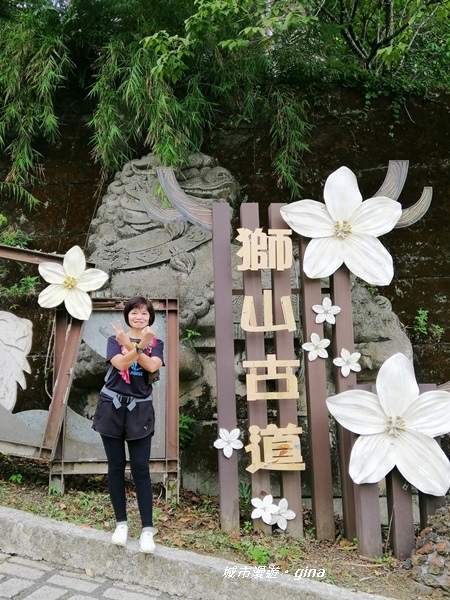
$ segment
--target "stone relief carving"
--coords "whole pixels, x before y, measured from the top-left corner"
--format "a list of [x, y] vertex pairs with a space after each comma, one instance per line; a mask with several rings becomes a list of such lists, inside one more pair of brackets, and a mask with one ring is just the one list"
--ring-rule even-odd
[[26, 380], [23, 372], [31, 373], [30, 366], [26, 358], [30, 351], [32, 343], [32, 324], [29, 320], [18, 317], [11, 313], [0, 310], [0, 346], [2, 357], [2, 361], [0, 367], [0, 404], [11, 412], [15, 406], [17, 395], [17, 383], [22, 389], [26, 389]]
[[[177, 222], [165, 222], [166, 215], [171, 211], [161, 191], [156, 169], [159, 164], [151, 154], [140, 159], [127, 163], [109, 187], [92, 225], [93, 233], [88, 241], [91, 258], [99, 267], [108, 270], [111, 276], [109, 292], [110, 296], [128, 296], [132, 293], [141, 293], [150, 297], [177, 297], [180, 302], [180, 328], [182, 332], [196, 327], [199, 320], [213, 333], [213, 321], [210, 314], [213, 297], [212, 283], [211, 234], [186, 221], [179, 221], [181, 215], [176, 211], [172, 211]], [[216, 164], [212, 157], [199, 153], [191, 156], [188, 165], [176, 174], [181, 188], [201, 205], [211, 207], [213, 202], [228, 202], [232, 207], [236, 206], [238, 195], [238, 186], [229, 172]], [[154, 214], [161, 215], [161, 220], [156, 220]]]

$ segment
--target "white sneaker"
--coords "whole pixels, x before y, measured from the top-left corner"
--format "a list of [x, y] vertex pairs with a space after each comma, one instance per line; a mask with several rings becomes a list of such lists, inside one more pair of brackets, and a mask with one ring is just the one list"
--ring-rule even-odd
[[128, 524], [118, 524], [112, 537], [112, 543], [118, 546], [125, 546], [127, 541], [128, 528]]
[[139, 548], [140, 552], [148, 554], [153, 554], [155, 550], [155, 544], [153, 538], [153, 532], [142, 532], [139, 541]]

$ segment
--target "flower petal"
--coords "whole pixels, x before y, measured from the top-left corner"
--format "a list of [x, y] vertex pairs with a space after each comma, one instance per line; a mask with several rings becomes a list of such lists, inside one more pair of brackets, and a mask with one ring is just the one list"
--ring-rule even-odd
[[233, 449], [230, 444], [226, 444], [223, 449], [223, 454], [227, 457], [225, 458], [229, 458], [231, 457], [233, 453]]
[[108, 274], [103, 271], [99, 269], [87, 269], [78, 277], [77, 282], [77, 287], [81, 290], [87, 292], [91, 291], [96, 290], [103, 286], [108, 279]]
[[324, 194], [325, 202], [333, 221], [349, 221], [350, 215], [362, 204], [362, 197], [358, 185], [356, 177], [352, 171], [344, 166], [332, 173], [327, 179], [324, 188]]
[[269, 494], [265, 496], [262, 501], [263, 506], [267, 508], [273, 505], [273, 496]]
[[86, 266], [86, 262], [85, 257], [83, 252], [79, 246], [73, 246], [65, 255], [63, 261], [63, 267], [66, 275], [73, 277], [76, 279], [85, 271]]
[[392, 230], [395, 226], [402, 214], [402, 207], [400, 203], [386, 197], [375, 197], [364, 201], [351, 217], [351, 227], [353, 232], [367, 234], [378, 237]]
[[251, 504], [257, 508], [262, 508], [263, 504], [261, 499], [259, 498], [252, 498], [251, 500]]
[[397, 447], [396, 443], [399, 438], [383, 433], [375, 435], [361, 436], [356, 441], [352, 449], [349, 466], [349, 474], [353, 481], [358, 484], [369, 483], [378, 483], [386, 474], [390, 472], [395, 465], [397, 456]]
[[342, 367], [346, 365], [347, 363], [343, 358], [337, 357], [333, 359], [333, 364], [339, 367]]
[[229, 440], [233, 441], [238, 439], [241, 433], [239, 428], [235, 428], [229, 432]]
[[264, 513], [264, 510], [261, 508], [256, 508], [252, 511], [251, 516], [251, 518], [254, 519], [260, 518]]
[[313, 332], [310, 337], [311, 341], [314, 345], [316, 347], [317, 347], [321, 340], [320, 336], [315, 332]]
[[228, 442], [229, 438], [229, 432], [227, 429], [223, 428], [219, 428], [219, 434], [220, 438], [226, 442]]
[[319, 343], [317, 344], [318, 348], [322, 349], [326, 348], [330, 345], [331, 341], [327, 338], [322, 338], [324, 339], [320, 339]]
[[349, 390], [327, 398], [326, 402], [328, 409], [335, 419], [345, 428], [358, 434], [365, 435], [370, 435], [382, 433], [386, 428], [386, 416], [380, 405], [378, 397], [374, 394], [370, 392], [362, 390]]
[[304, 350], [309, 352], [314, 351], [316, 350], [316, 346], [312, 343], [311, 342], [307, 342], [301, 345]]
[[365, 281], [373, 285], [389, 285], [392, 280], [394, 274], [392, 257], [377, 238], [369, 235], [356, 233], [352, 233], [344, 239], [344, 262], [351, 272]]
[[280, 211], [281, 216], [290, 227], [299, 234], [309, 238], [320, 238], [334, 235], [334, 223], [326, 207], [323, 203], [312, 200], [302, 200], [290, 204], [281, 208]]
[[224, 440], [219, 438], [220, 439], [216, 439], [213, 444], [215, 448], [219, 449], [223, 449], [228, 443], [228, 442]]
[[398, 446], [398, 450], [397, 467], [405, 479], [423, 493], [439, 496], [445, 496], [450, 486], [450, 464], [448, 459], [436, 441], [426, 435], [417, 432], [405, 431], [397, 438]]
[[348, 364], [344, 364], [341, 368], [341, 373], [343, 377], [348, 377], [350, 373], [351, 369], [349, 365]]
[[59, 305], [63, 303], [68, 293], [68, 290], [65, 286], [56, 284], [51, 284], [41, 292], [38, 297], [38, 303], [41, 307], [46, 308], [52, 308]]
[[414, 429], [432, 437], [436, 437], [450, 432], [450, 393], [443, 390], [432, 390], [421, 395], [407, 407], [403, 415], [408, 429]]
[[413, 365], [409, 359], [401, 353], [396, 353], [384, 362], [379, 371], [376, 381], [377, 394], [382, 407], [387, 416], [402, 416], [409, 405], [419, 396], [419, 389], [415, 377]]
[[272, 513], [268, 512], [270, 511], [265, 511], [262, 516], [262, 519], [265, 524], [270, 525], [272, 520]]
[[287, 509], [288, 507], [288, 502], [286, 498], [281, 498], [278, 505], [278, 509], [279, 511], [283, 511]]
[[62, 284], [66, 277], [66, 274], [62, 266], [57, 263], [45, 262], [38, 265], [38, 270], [43, 279], [49, 283], [56, 284]]
[[321, 347], [317, 349], [317, 355], [320, 357], [325, 359], [328, 358], [328, 351]]
[[234, 449], [238, 450], [242, 448], [243, 446], [243, 442], [240, 440], [231, 440], [233, 441], [229, 442], [230, 446]]
[[276, 518], [276, 523], [279, 528], [283, 530], [286, 530], [287, 526], [287, 521], [284, 515], [277, 515]]
[[90, 297], [87, 293], [76, 288], [68, 291], [65, 301], [64, 300], [66, 308], [70, 315], [80, 320], [88, 320], [92, 311], [92, 305]]
[[331, 237], [312, 239], [307, 245], [303, 261], [303, 269], [306, 275], [312, 279], [328, 277], [334, 273], [343, 263], [345, 254], [344, 247], [344, 241], [334, 235]]

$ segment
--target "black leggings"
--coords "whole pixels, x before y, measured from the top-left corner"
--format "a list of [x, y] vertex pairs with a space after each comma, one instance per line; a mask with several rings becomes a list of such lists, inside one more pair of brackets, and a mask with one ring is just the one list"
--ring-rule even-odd
[[[149, 468], [149, 464], [151, 445], [151, 434], [143, 438], [127, 441], [129, 453], [131, 473], [135, 484], [138, 506], [141, 519], [142, 527], [153, 527], [152, 512], [152, 486]], [[117, 523], [118, 522], [127, 520], [126, 508], [125, 477], [126, 456], [125, 451], [125, 440], [101, 435], [108, 462], [108, 488]]]

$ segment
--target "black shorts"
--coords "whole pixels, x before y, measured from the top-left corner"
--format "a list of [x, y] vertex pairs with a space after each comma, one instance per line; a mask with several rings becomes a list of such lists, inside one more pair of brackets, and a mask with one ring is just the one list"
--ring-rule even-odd
[[136, 403], [135, 407], [130, 411], [125, 403], [117, 409], [111, 399], [101, 393], [100, 394], [94, 417], [93, 429], [102, 435], [129, 440], [139, 439], [154, 434], [155, 414], [152, 400]]

